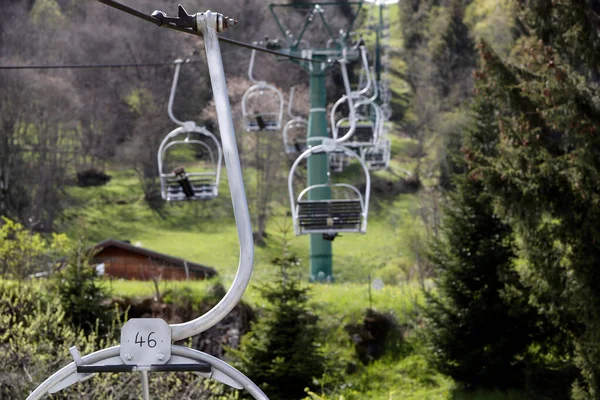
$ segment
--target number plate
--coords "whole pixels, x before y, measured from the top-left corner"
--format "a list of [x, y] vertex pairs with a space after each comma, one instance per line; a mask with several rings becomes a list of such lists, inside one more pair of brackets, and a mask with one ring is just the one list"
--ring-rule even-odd
[[168, 324], [164, 320], [156, 318], [139, 318], [130, 320], [121, 328], [121, 336], [120, 357], [127, 365], [141, 365], [164, 364], [171, 358], [171, 330]]

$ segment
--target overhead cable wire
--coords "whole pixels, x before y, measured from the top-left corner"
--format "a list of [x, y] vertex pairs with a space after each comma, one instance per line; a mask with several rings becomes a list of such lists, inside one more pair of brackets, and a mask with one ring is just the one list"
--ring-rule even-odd
[[[151, 63], [135, 63], [113, 64], [80, 64], [48, 65], [0, 65], [0, 70], [12, 70], [35, 69], [81, 69], [104, 68], [114, 68], [147, 67], [158, 67], [172, 65], [176, 63], [172, 61], [171, 62]], [[193, 63], [198, 62], [201, 60], [186, 60], [185, 63]]]
[[[96, 0], [101, 3], [117, 9], [131, 15], [152, 23], [158, 26], [198, 36], [202, 36], [202, 34], [192, 29], [191, 29], [170, 24], [162, 24], [161, 20], [151, 15], [147, 14], [114, 0]], [[262, 52], [297, 60], [301, 61], [333, 64], [337, 60], [314, 60], [293, 55], [273, 50], [263, 47], [257, 46], [221, 36], [218, 36], [219, 40], [237, 46], [256, 50]]]

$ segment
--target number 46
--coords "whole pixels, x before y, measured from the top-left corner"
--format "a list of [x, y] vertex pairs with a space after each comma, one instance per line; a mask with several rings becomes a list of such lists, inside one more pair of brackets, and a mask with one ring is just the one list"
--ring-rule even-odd
[[152, 339], [151, 336], [156, 332], [153, 332], [149, 333], [146, 341], [143, 340], [143, 336], [138, 332], [137, 331], [135, 339], [135, 343], [140, 345], [141, 348], [145, 342], [146, 344], [147, 342], [148, 347], [152, 348], [156, 347], [157, 343], [156, 340]]

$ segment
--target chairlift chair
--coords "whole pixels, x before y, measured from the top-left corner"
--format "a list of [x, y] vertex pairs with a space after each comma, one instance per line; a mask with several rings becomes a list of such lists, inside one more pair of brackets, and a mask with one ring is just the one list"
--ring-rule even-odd
[[342, 172], [350, 163], [350, 158], [343, 152], [338, 152], [334, 151], [328, 153], [328, 156], [330, 171], [338, 173]]
[[290, 96], [288, 103], [288, 108], [287, 112], [291, 119], [285, 124], [282, 132], [285, 152], [288, 154], [303, 153], [307, 148], [308, 122], [305, 118], [293, 114], [292, 110], [295, 87], [291, 87]]
[[[363, 61], [363, 68], [366, 73], [367, 82], [364, 88], [357, 92], [351, 92], [346, 66], [345, 63], [341, 63], [342, 69], [342, 73], [346, 94], [335, 103], [330, 113], [331, 133], [332, 138], [348, 147], [355, 149], [370, 146], [377, 142], [378, 137], [381, 124], [381, 111], [378, 105], [374, 102], [378, 94], [378, 86], [373, 84], [372, 74], [368, 64], [368, 58], [364, 46], [361, 46], [361, 53]], [[349, 115], [337, 121], [335, 119], [337, 109], [344, 103], [348, 103]], [[368, 98], [364, 95], [373, 87], [373, 95]]]
[[246, 131], [275, 131], [281, 129], [283, 114], [284, 100], [281, 91], [274, 86], [264, 81], [257, 81], [253, 76], [253, 70], [256, 50], [252, 50], [248, 74], [250, 81], [254, 83], [244, 94], [242, 98], [242, 114]]
[[[203, 200], [217, 198], [222, 158], [222, 152], [220, 144], [214, 135], [203, 127], [195, 127], [191, 128], [181, 127], [168, 134], [162, 142], [159, 148], [158, 158], [159, 174], [161, 186], [161, 195], [164, 200], [170, 201]], [[198, 155], [199, 149], [202, 154], [200, 158], [204, 158], [203, 168], [199, 168], [199, 162], [189, 157], [195, 154]], [[172, 157], [179, 155], [178, 163], [174, 165]], [[184, 162], [188, 165], [180, 165]]]
[[[353, 151], [330, 140], [326, 140], [324, 143], [310, 148], [300, 155], [291, 168], [288, 178], [288, 187], [290, 199], [292, 216], [296, 235], [321, 233], [329, 237], [334, 237], [339, 233], [349, 232], [366, 233], [370, 190], [370, 177], [368, 169], [363, 160]], [[365, 177], [365, 187], [363, 192], [354, 186], [347, 183], [332, 183], [330, 173], [327, 183], [312, 185], [302, 190], [297, 195], [294, 189], [293, 180], [295, 170], [302, 161], [315, 154], [324, 153], [343, 152], [346, 156], [358, 160], [363, 169]], [[312, 199], [312, 194], [324, 190], [329, 191], [331, 199]]]
[[[157, 159], [158, 159], [159, 176], [161, 187], [161, 197], [167, 201], [202, 200], [212, 199], [218, 196], [218, 190], [222, 160], [222, 148], [216, 137], [204, 127], [199, 126], [193, 121], [182, 122], [173, 115], [173, 105], [179, 77], [181, 66], [185, 61], [178, 58], [175, 62], [175, 71], [168, 104], [168, 113], [171, 120], [181, 126], [170, 132], [164, 139], [159, 147]], [[200, 162], [199, 158], [204, 160]]]
[[[344, 144], [347, 146], [353, 148], [358, 148], [372, 145], [375, 140], [375, 125], [369, 118], [361, 118], [356, 121], [354, 133], [349, 141]], [[344, 136], [351, 128], [348, 118], [342, 118], [336, 123], [337, 127], [338, 135]]]
[[362, 149], [362, 155], [363, 159], [369, 170], [379, 170], [383, 169], [388, 168], [391, 158], [391, 143], [389, 139], [385, 139], [380, 141], [380, 142], [373, 146]]
[[307, 149], [307, 142], [306, 140], [308, 128], [308, 121], [303, 118], [295, 118], [288, 121], [284, 126], [283, 133], [284, 149], [287, 154], [301, 153]]

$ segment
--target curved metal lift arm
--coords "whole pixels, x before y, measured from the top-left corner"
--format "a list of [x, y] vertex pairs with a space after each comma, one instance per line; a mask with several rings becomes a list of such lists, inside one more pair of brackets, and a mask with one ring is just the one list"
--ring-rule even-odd
[[182, 126], [192, 123], [195, 125], [194, 121], [189, 121], [185, 122], [181, 121], [174, 116], [173, 111], [173, 105], [179, 77], [181, 66], [181, 64], [185, 62], [189, 62], [189, 60], [176, 59], [174, 62], [175, 66], [175, 70], [168, 103], [168, 114], [170, 119], [176, 124]]
[[288, 103], [287, 112], [289, 116], [292, 120], [298, 120], [302, 119], [303, 120], [307, 120], [303, 117], [294, 115], [292, 110], [293, 106], [294, 96], [295, 90], [295, 86], [292, 86], [290, 90], [289, 100]]
[[[254, 256], [251, 224], [232, 118], [217, 33], [218, 26], [222, 26], [222, 15], [208, 11], [196, 14], [197, 26], [202, 29], [209, 70], [219, 125], [221, 132], [226, 165], [240, 247], [240, 258], [237, 273], [229, 290], [220, 302], [210, 311], [198, 318], [184, 323], [169, 325], [172, 341], [182, 340], [205, 331], [225, 318], [240, 300], [250, 280]], [[172, 354], [208, 362], [215, 369], [219, 370], [246, 389], [257, 399], [268, 400], [266, 395], [246, 377], [234, 368], [215, 358], [192, 349], [171, 345]], [[40, 385], [27, 399], [33, 400], [41, 398], [60, 382], [77, 371], [76, 364], [71, 363], [53, 375]], [[80, 359], [82, 363], [91, 364], [108, 359], [118, 363], [123, 363], [120, 357], [120, 345], [93, 353]], [[76, 375], [77, 381], [88, 377]], [[147, 371], [141, 370], [146, 380]], [[143, 397], [147, 397], [146, 389]]]
[[340, 143], [350, 138], [354, 133], [356, 129], [356, 116], [354, 107], [353, 102], [353, 98], [350, 86], [347, 69], [347, 63], [348, 63], [346, 59], [341, 59], [339, 62], [341, 66], [341, 70], [346, 94], [346, 100], [348, 104], [349, 112], [350, 127], [348, 131], [342, 138], [337, 138], [338, 134], [337, 127], [335, 122], [335, 118], [334, 109], [331, 110], [330, 118], [332, 134], [333, 139]]
[[197, 14], [197, 25], [202, 27], [209, 71], [220, 130], [227, 173], [240, 247], [240, 256], [237, 273], [229, 290], [220, 302], [212, 309], [200, 317], [185, 323], [170, 325], [173, 341], [181, 340], [198, 334], [212, 327], [225, 318], [240, 300], [249, 282], [251, 276], [254, 257], [254, 248], [251, 224], [237, 145], [227, 90], [226, 82], [216, 28], [218, 14], [210, 12]]

